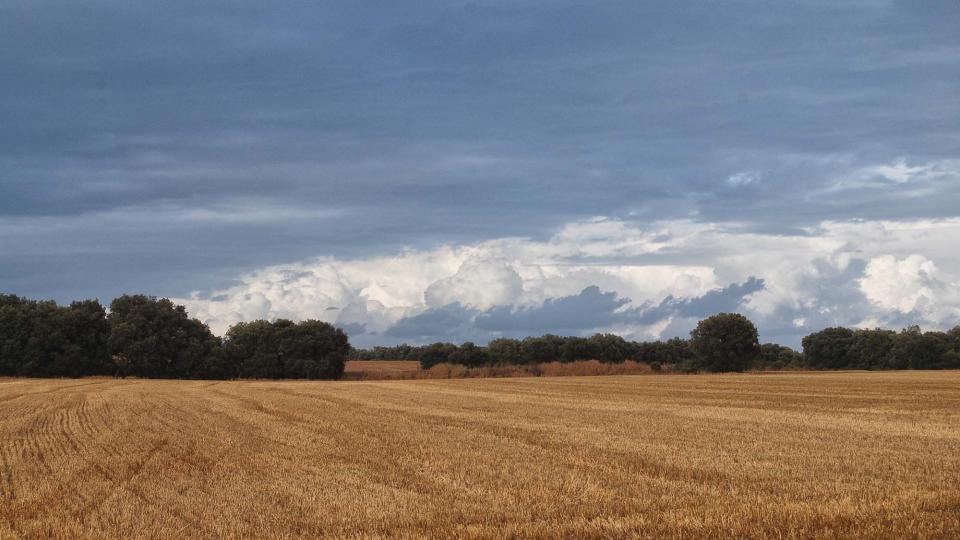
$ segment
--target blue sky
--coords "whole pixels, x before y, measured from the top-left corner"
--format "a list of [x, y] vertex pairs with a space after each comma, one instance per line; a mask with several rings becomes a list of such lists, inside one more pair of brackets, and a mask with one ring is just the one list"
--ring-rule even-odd
[[847, 2], [232, 2], [0, 2], [0, 290], [59, 301], [140, 292], [177, 298], [219, 331], [237, 320], [263, 317], [320, 318], [348, 327], [358, 344], [474, 339], [552, 331], [569, 334], [612, 331], [640, 339], [684, 335], [699, 317], [718, 310], [739, 310], [757, 321], [764, 338], [794, 345], [809, 330], [832, 324], [945, 327], [960, 323], [960, 260], [954, 248], [960, 229], [960, 10], [956, 1], [851, 1]]

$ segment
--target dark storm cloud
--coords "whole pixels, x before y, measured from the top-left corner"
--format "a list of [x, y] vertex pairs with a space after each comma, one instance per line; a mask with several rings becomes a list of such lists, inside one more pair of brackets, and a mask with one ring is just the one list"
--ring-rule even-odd
[[518, 310], [508, 306], [495, 307], [479, 315], [474, 322], [479, 329], [503, 332], [544, 333], [552, 331], [567, 332], [574, 332], [613, 325], [623, 320], [623, 315], [615, 312], [621, 307], [629, 303], [631, 299], [619, 298], [616, 292], [602, 292], [598, 286], [586, 287], [579, 295], [548, 299], [540, 307]]
[[473, 319], [477, 313], [477, 311], [456, 303], [451, 304], [437, 308], [433, 308], [420, 314], [402, 319], [386, 331], [387, 335], [397, 338], [410, 339], [417, 341], [442, 340], [463, 340], [462, 336], [472, 334], [471, 329]]
[[676, 298], [671, 295], [665, 298], [659, 305], [640, 309], [642, 313], [637, 321], [645, 324], [651, 324], [669, 317], [676, 316], [686, 318], [703, 318], [717, 313], [728, 312], [736, 312], [740, 307], [745, 296], [763, 290], [765, 280], [750, 276], [743, 284], [731, 284], [725, 288], [712, 290], [700, 297], [688, 298]]
[[0, 290], [64, 300], [134, 291], [173, 295], [220, 286], [243, 270], [320, 255], [359, 256], [398, 248], [511, 236], [543, 237], [570, 220], [597, 215], [626, 216], [639, 221], [680, 217], [716, 221], [734, 220], [760, 231], [792, 231], [829, 219], [955, 216], [960, 187], [954, 172], [899, 182], [863, 178], [863, 169], [903, 161], [909, 167], [956, 158], [960, 149], [960, 32], [960, 4], [953, 2], [717, 2], [713, 3], [569, 2], [104, 2], [5, 2], [0, 11]]
[[596, 286], [585, 287], [578, 295], [547, 299], [541, 306], [525, 308], [498, 306], [482, 311], [454, 303], [402, 319], [387, 331], [388, 336], [423, 341], [456, 339], [483, 342], [499, 336], [520, 337], [555, 332], [567, 335], [587, 334], [599, 329], [620, 325], [653, 324], [669, 318], [690, 319], [702, 318], [720, 312], [737, 311], [746, 296], [764, 289], [763, 280], [752, 277], [741, 284], [731, 284], [724, 288], [710, 291], [700, 297], [682, 298], [668, 297], [655, 307], [643, 306], [637, 308], [621, 309], [632, 301], [612, 291], [605, 292]]

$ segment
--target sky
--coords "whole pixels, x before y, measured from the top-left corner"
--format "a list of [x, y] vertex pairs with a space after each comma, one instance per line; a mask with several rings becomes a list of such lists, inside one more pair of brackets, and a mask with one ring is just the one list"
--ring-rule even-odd
[[960, 2], [931, 0], [619, 2], [528, 1], [170, 2], [0, 0], [0, 291], [60, 301], [143, 293], [176, 299], [220, 335], [234, 322], [264, 318], [321, 319], [345, 328], [357, 346], [472, 340], [479, 343], [503, 336], [613, 332], [635, 340], [686, 336], [699, 319], [722, 310], [744, 313], [757, 324], [762, 340], [798, 346], [803, 335], [827, 326], [950, 328], [960, 320]]

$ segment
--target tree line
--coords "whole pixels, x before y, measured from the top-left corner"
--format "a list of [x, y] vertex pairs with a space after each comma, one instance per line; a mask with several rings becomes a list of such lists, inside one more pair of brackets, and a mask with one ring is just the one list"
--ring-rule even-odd
[[442, 363], [458, 364], [470, 367], [513, 364], [534, 364], [558, 361], [566, 363], [587, 360], [597, 360], [607, 363], [621, 363], [628, 360], [642, 361], [650, 364], [656, 371], [667, 365], [683, 371], [741, 371], [759, 367], [774, 368], [800, 367], [801, 355], [788, 348], [773, 344], [759, 345], [757, 328], [745, 317], [738, 314], [722, 313], [701, 321], [689, 339], [675, 338], [664, 341], [633, 342], [615, 334], [599, 333], [589, 337], [561, 336], [550, 334], [519, 339], [507, 338], [494, 339], [485, 346], [479, 346], [469, 341], [460, 345], [444, 342], [418, 346], [404, 344], [390, 347], [375, 347], [371, 349], [353, 349], [350, 359], [363, 360], [417, 360], [425, 370]]
[[617, 364], [629, 360], [648, 362], [655, 369], [668, 365], [680, 371], [742, 371], [752, 369], [859, 369], [876, 370], [899, 369], [960, 369], [960, 326], [946, 332], [923, 332], [915, 325], [902, 330], [829, 328], [806, 336], [802, 341], [803, 351], [772, 343], [759, 344], [756, 326], [740, 314], [719, 314], [701, 321], [688, 339], [674, 338], [664, 341], [631, 341], [613, 334], [596, 334], [590, 337], [559, 336], [550, 334], [520, 339], [501, 338], [490, 341], [486, 347], [469, 342], [459, 345], [443, 342], [419, 346], [405, 344], [394, 346], [352, 350], [350, 358], [358, 360], [416, 360], [426, 369], [438, 364], [447, 363], [476, 367], [492, 365], [598, 360]]
[[802, 341], [805, 361], [811, 368], [830, 369], [866, 369], [873, 370], [896, 369], [960, 369], [960, 325], [946, 332], [930, 331], [924, 332], [917, 326], [910, 326], [899, 332], [881, 329], [851, 329], [840, 327], [828, 328], [805, 337]]
[[278, 378], [303, 379], [335, 379], [341, 377], [350, 347], [346, 333], [324, 322], [309, 320], [297, 323], [287, 320], [246, 322], [232, 326], [223, 339], [214, 335], [206, 324], [188, 316], [184, 307], [170, 301], [142, 295], [124, 295], [111, 302], [109, 312], [96, 300], [77, 301], [63, 307], [52, 301], [35, 301], [13, 295], [0, 295], [0, 376], [73, 377], [97, 375], [184, 379]]
[[344, 331], [317, 320], [295, 322], [288, 320], [242, 322], [230, 327], [223, 339], [213, 334], [204, 322], [188, 316], [184, 307], [167, 300], [143, 295], [124, 295], [111, 302], [109, 311], [96, 300], [75, 301], [68, 306], [0, 294], [0, 376], [71, 377], [95, 375], [203, 379], [263, 378], [268, 379], [336, 379], [342, 376], [346, 360], [417, 360], [425, 370], [444, 362], [471, 367], [594, 360], [613, 364], [631, 360], [649, 363], [656, 371], [667, 365], [678, 371], [742, 371], [753, 369], [960, 369], [960, 326], [946, 332], [924, 332], [914, 325], [903, 330], [828, 328], [804, 337], [802, 353], [774, 343], [759, 344], [757, 327], [742, 314], [722, 313], [701, 320], [688, 339], [675, 338], [664, 341], [633, 342], [615, 334], [596, 334], [590, 337], [546, 335], [520, 339], [498, 338], [483, 346], [468, 342], [459, 345], [442, 342], [419, 346], [405, 345], [353, 350]]

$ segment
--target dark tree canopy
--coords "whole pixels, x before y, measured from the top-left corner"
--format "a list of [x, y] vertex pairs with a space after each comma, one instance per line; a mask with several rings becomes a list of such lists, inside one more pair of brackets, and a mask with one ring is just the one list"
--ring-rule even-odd
[[477, 347], [474, 343], [467, 341], [450, 353], [448, 361], [452, 363], [464, 365], [471, 367], [476, 367], [485, 365], [490, 363], [490, 357], [485, 347]]
[[691, 333], [690, 346], [696, 358], [698, 369], [717, 372], [734, 371], [743, 371], [761, 358], [761, 354], [757, 329], [751, 321], [742, 315], [731, 313], [721, 313], [700, 321], [697, 326]]
[[607, 333], [608, 334], [596, 334], [589, 339], [589, 342], [592, 346], [592, 352], [595, 358], [603, 362], [609, 363], [620, 362], [627, 358], [632, 357], [635, 352], [629, 343], [621, 336]]
[[675, 337], [665, 341], [632, 342], [618, 335], [598, 333], [589, 337], [549, 335], [493, 339], [488, 345], [441, 343], [352, 349], [344, 332], [316, 319], [296, 323], [289, 320], [241, 322], [229, 329], [225, 343], [202, 322], [187, 315], [185, 308], [166, 299], [128, 294], [113, 301], [109, 316], [98, 300], [77, 301], [67, 306], [0, 293], [0, 376], [69, 377], [100, 375], [206, 379], [253, 378], [340, 378], [346, 359], [418, 360], [425, 369], [444, 362], [474, 367], [482, 366], [596, 360], [612, 363], [634, 360], [648, 363], [656, 371], [668, 366], [680, 371], [722, 371], [752, 369], [960, 369], [960, 326], [944, 332], [924, 331], [915, 326], [901, 330], [828, 328], [803, 338], [803, 354], [778, 344], [758, 344], [756, 327], [742, 315], [723, 313], [701, 321], [688, 340]]
[[840, 369], [848, 366], [848, 353], [853, 345], [854, 337], [854, 331], [844, 327], [831, 327], [807, 336], [802, 339], [803, 350], [807, 363], [812, 367], [830, 369]]
[[764, 343], [761, 347], [761, 361], [752, 367], [761, 368], [765, 367], [774, 369], [795, 368], [799, 367], [803, 365], [803, 355], [788, 347], [772, 343]]
[[[864, 369], [871, 370], [886, 369], [890, 367], [892, 349], [897, 338], [897, 333], [891, 330], [873, 329], [861, 329], [853, 332], [843, 365], [853, 369]], [[846, 333], [842, 335], [837, 334], [843, 343], [842, 348], [846, 343]], [[840, 365], [835, 360], [834, 365]]]
[[261, 320], [237, 324], [230, 328], [225, 339], [224, 356], [235, 371], [235, 376], [245, 378], [337, 379], [342, 376], [346, 358], [350, 348], [346, 334], [341, 330], [321, 321], [309, 320], [298, 323], [288, 320], [280, 319], [271, 323]]
[[150, 378], [197, 378], [207, 370], [205, 364], [219, 352], [220, 339], [212, 334], [205, 324], [188, 316], [183, 306], [173, 304], [170, 300], [140, 295], [125, 295], [113, 300], [108, 318], [111, 326], [109, 342], [111, 354], [120, 374]]
[[521, 342], [521, 350], [523, 362], [527, 364], [551, 362], [559, 360], [561, 356], [561, 352], [563, 344], [563, 338], [550, 334], [537, 337], [530, 337], [524, 338]]
[[77, 301], [66, 307], [60, 306], [51, 301], [34, 301], [11, 295], [0, 295], [0, 375], [12, 375], [42, 377], [69, 377], [112, 374], [112, 367], [107, 347], [109, 328], [104, 307], [96, 300]]
[[507, 364], [518, 364], [522, 362], [522, 355], [521, 344], [519, 340], [507, 338], [498, 338], [489, 342], [486, 348], [492, 363]]
[[890, 364], [894, 369], [924, 369], [939, 368], [944, 354], [949, 351], [949, 338], [946, 333], [938, 332], [922, 332], [918, 326], [913, 326], [905, 329], [897, 335], [889, 354]]

